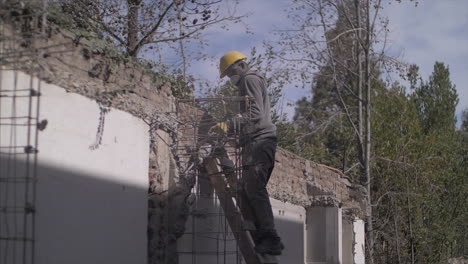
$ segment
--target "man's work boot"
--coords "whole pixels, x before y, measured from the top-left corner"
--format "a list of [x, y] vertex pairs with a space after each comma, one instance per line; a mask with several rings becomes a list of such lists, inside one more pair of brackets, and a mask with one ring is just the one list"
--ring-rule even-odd
[[255, 246], [255, 251], [260, 254], [281, 255], [283, 248], [284, 250], [284, 246], [283, 244], [280, 237], [276, 235], [269, 235], [267, 236], [263, 236], [263, 238], [261, 238], [259, 243]]

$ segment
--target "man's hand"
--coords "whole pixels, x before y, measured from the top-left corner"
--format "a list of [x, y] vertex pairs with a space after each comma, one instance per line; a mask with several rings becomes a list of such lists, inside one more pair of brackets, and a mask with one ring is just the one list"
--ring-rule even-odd
[[208, 132], [209, 134], [213, 133], [214, 134], [221, 135], [225, 135], [228, 131], [228, 124], [225, 122], [220, 122], [210, 128]]

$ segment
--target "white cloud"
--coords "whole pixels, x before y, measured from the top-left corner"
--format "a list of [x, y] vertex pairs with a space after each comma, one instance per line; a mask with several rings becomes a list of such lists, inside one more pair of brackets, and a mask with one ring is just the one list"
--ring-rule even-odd
[[[198, 77], [209, 81], [214, 85], [219, 84], [219, 76], [218, 67], [219, 59], [222, 55], [231, 50], [237, 50], [248, 55], [254, 46], [259, 51], [263, 51], [263, 42], [268, 41], [271, 31], [275, 29], [284, 27], [287, 22], [286, 13], [282, 11], [290, 5], [290, 0], [257, 0], [253, 1], [245, 0], [240, 0], [236, 10], [237, 15], [246, 14], [250, 15], [243, 20], [243, 23], [229, 24], [229, 30], [227, 31], [218, 27], [212, 27], [207, 29], [206, 34], [206, 38], [208, 41], [207, 53], [212, 57], [207, 61], [193, 62], [190, 72]], [[233, 3], [229, 1], [227, 3], [230, 7], [231, 12]], [[246, 33], [246, 25], [252, 33], [252, 34]]]
[[[391, 45], [390, 51], [394, 54], [402, 54], [405, 61], [419, 65], [422, 75], [426, 79], [431, 73], [435, 61], [441, 61], [450, 66], [452, 82], [456, 85], [460, 100], [457, 113], [468, 106], [468, 76], [466, 72], [468, 68], [468, 0], [427, 1], [419, 1], [419, 5], [415, 7], [414, 2], [404, 1], [400, 4], [392, 1], [384, 6], [384, 15], [389, 17], [391, 29], [390, 35]], [[244, 25], [240, 23], [236, 24], [230, 24], [228, 32], [216, 27], [209, 28], [207, 32], [208, 45], [205, 50], [212, 58], [208, 61], [201, 61], [193, 63], [190, 72], [196, 76], [208, 80], [215, 85], [219, 84], [218, 65], [219, 57], [229, 50], [238, 50], [248, 54], [253, 46], [262, 51], [262, 41], [269, 41], [271, 30], [288, 27], [289, 22], [284, 11], [290, 4], [290, 0], [240, 0], [236, 14], [250, 13], [249, 17], [244, 20], [254, 34], [246, 34]], [[311, 93], [307, 90], [292, 88], [287, 88], [285, 102], [294, 102], [301, 97]], [[293, 107], [286, 107], [284, 111], [293, 116]]]
[[463, 108], [468, 108], [468, 75], [466, 74], [468, 67], [468, 1], [464, 0], [446, 0], [442, 1], [420, 1], [419, 5], [415, 8], [413, 2], [405, 1], [401, 4], [393, 3], [385, 7], [384, 12], [389, 17], [392, 31], [390, 37], [393, 41], [393, 53], [399, 53], [402, 49], [405, 55], [404, 58], [407, 62], [414, 63], [420, 66], [423, 77], [427, 79], [433, 69], [434, 62], [439, 61], [443, 62], [450, 67], [451, 78], [452, 83], [456, 85], [460, 100], [459, 106], [457, 108], [457, 113], [460, 114]]

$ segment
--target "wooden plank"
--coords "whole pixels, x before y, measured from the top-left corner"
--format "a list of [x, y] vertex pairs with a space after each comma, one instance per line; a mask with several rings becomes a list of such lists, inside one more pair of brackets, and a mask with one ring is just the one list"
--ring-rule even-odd
[[242, 225], [243, 219], [233, 200], [231, 195], [228, 193], [228, 189], [226, 183], [219, 167], [216, 159], [212, 157], [204, 158], [204, 166], [208, 173], [211, 182], [216, 192], [221, 205], [222, 206], [229, 224], [237, 241], [242, 254], [247, 264], [261, 264], [261, 263], [254, 249], [254, 245], [249, 233], [245, 230], [242, 230]]
[[[248, 202], [247, 198], [244, 192], [240, 191], [238, 181], [234, 169], [234, 163], [228, 158], [226, 152], [224, 156], [220, 157], [221, 165], [222, 170], [230, 186], [234, 186], [237, 190], [237, 194], [236, 198], [237, 206], [240, 207], [243, 219], [244, 229], [248, 230], [253, 240], [255, 241], [257, 236], [255, 224], [255, 217], [254, 212], [252, 208]], [[257, 254], [260, 260], [260, 262], [265, 264], [278, 263], [277, 257], [272, 255], [266, 254]], [[252, 170], [255, 168], [251, 167], [247, 170]], [[253, 173], [255, 172], [249, 171], [246, 173]]]
[[255, 246], [254, 242], [255, 230], [251, 230], [253, 227], [247, 228], [246, 224], [249, 224], [254, 226], [255, 218], [253, 210], [247, 202], [244, 192], [238, 192], [237, 198], [243, 200], [244, 202], [235, 200], [240, 205], [238, 208], [233, 200], [234, 196], [229, 191], [227, 184], [228, 182], [230, 186], [237, 186], [237, 179], [232, 171], [225, 168], [226, 175], [224, 175], [220, 165], [218, 165], [218, 160], [212, 156], [204, 159], [204, 165], [209, 175], [210, 180], [216, 192], [224, 211], [229, 224], [239, 245], [241, 251], [247, 264], [277, 264], [278, 262], [277, 257], [268, 254], [262, 255], [256, 253], [254, 248]]
[[[223, 157], [220, 157], [221, 161], [221, 168], [227, 180], [228, 184], [236, 189], [237, 193], [236, 198], [240, 200], [236, 201], [241, 210], [242, 215], [244, 219], [244, 221], [249, 222], [253, 224], [255, 223], [255, 217], [254, 212], [250, 205], [249, 206], [248, 201], [246, 196], [244, 192], [240, 191], [240, 187], [238, 183], [238, 180], [235, 173], [234, 163], [228, 158], [226, 153], [224, 153]], [[255, 231], [250, 233], [255, 240]]]

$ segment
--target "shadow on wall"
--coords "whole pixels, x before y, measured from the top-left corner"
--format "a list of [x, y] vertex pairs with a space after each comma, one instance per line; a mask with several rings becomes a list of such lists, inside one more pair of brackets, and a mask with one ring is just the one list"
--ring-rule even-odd
[[[34, 263], [40, 264], [123, 263], [148, 263], [147, 254], [148, 190], [127, 183], [111, 180], [113, 175], [96, 175], [82, 172], [79, 168], [69, 169], [39, 164], [37, 168], [36, 200], [32, 201], [32, 185], [29, 186], [29, 199], [32, 206], [25, 206], [26, 184], [23, 180], [28, 168], [33, 169], [32, 162], [28, 163], [23, 160], [1, 155], [0, 160], [0, 263], [22, 263], [26, 252], [26, 263], [30, 263], [33, 241], [15, 241], [11, 238], [23, 238], [34, 239]], [[227, 224], [224, 217], [218, 217], [224, 213], [216, 203], [210, 210], [215, 210], [217, 215], [198, 217], [190, 217], [186, 224], [186, 234], [179, 240], [179, 263], [193, 263], [192, 252], [196, 253], [196, 263], [219, 263], [226, 255], [227, 263], [236, 263], [236, 244], [232, 235], [226, 237], [226, 250], [220, 242], [224, 240], [224, 229]], [[286, 246], [285, 252], [279, 258], [282, 263], [304, 263], [304, 222], [281, 218], [275, 211], [275, 221], [279, 232]], [[192, 248], [192, 229], [195, 220], [198, 234], [194, 237], [196, 248]], [[201, 204], [196, 201], [191, 210], [192, 216], [197, 213], [196, 206]], [[35, 235], [30, 225], [33, 214], [35, 218]], [[202, 234], [216, 229], [215, 240], [212, 234]], [[25, 216], [26, 207], [33, 209]], [[16, 207], [17, 211], [3, 210]], [[206, 226], [207, 223], [216, 223], [209, 226], [209, 231]], [[24, 224], [25, 218], [27, 222], [26, 228]], [[212, 252], [207, 255], [202, 252]]]
[[[237, 247], [237, 242], [231, 229], [227, 221], [219, 200], [217, 199], [212, 191], [207, 190], [202, 194], [197, 195], [196, 199], [191, 208], [191, 213], [185, 225], [185, 234], [179, 239], [177, 252], [179, 256], [179, 263], [204, 263], [208, 264], [223, 263], [245, 263], [245, 261], [241, 262], [242, 256], [240, 251]], [[277, 201], [272, 204], [276, 227], [286, 247], [282, 255], [278, 257], [280, 263], [304, 263], [304, 223], [305, 213], [301, 217], [295, 208], [289, 209], [287, 205]], [[281, 207], [276, 207], [277, 203]]]
[[[238, 258], [243, 259], [240, 250], [235, 249], [237, 244], [229, 227], [227, 227], [223, 217], [213, 215], [209, 217], [206, 216], [189, 218], [186, 228], [187, 232], [179, 240], [178, 247], [179, 263], [183, 264], [198, 263], [210, 264], [223, 263], [246, 263], [237, 261]], [[280, 263], [304, 264], [304, 227], [302, 223], [285, 219], [277, 218], [275, 220], [276, 226], [284, 244], [285, 248], [281, 256], [277, 256]], [[195, 226], [195, 232], [193, 232], [192, 226]]]
[[[0, 155], [0, 263], [23, 263], [31, 260], [32, 245], [34, 244], [34, 263], [41, 264], [67, 263], [71, 264], [92, 263], [147, 263], [147, 189], [134, 186], [128, 183], [112, 181], [112, 175], [93, 175], [81, 172], [79, 168], [74, 170], [41, 164], [37, 166], [36, 200], [33, 199], [33, 185], [30, 184], [27, 192], [27, 184], [24, 179], [28, 169], [34, 169], [30, 162], [5, 155]], [[32, 227], [33, 215], [35, 219], [35, 234], [33, 235]], [[29, 203], [24, 202], [27, 196]], [[30, 241], [21, 238], [34, 239]]]
[[300, 222], [291, 220], [283, 219], [276, 217], [275, 222], [279, 235], [280, 235], [285, 246], [285, 248], [282, 254], [278, 259], [283, 263], [296, 263], [300, 264], [304, 263], [304, 224]]

